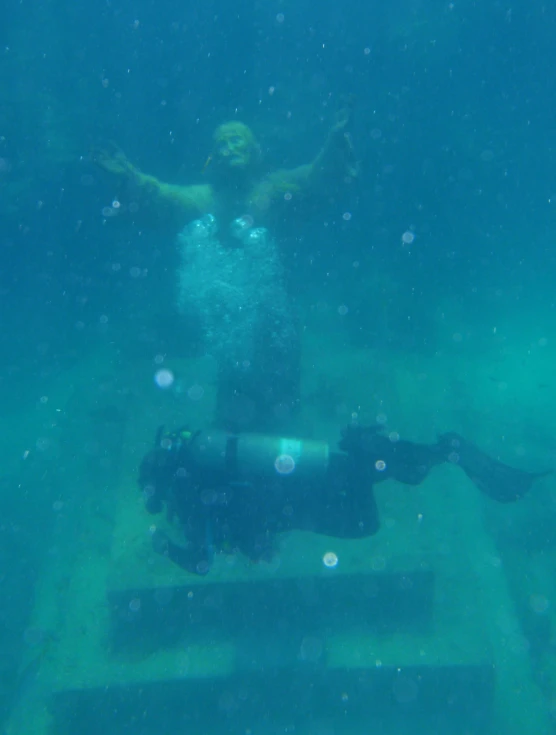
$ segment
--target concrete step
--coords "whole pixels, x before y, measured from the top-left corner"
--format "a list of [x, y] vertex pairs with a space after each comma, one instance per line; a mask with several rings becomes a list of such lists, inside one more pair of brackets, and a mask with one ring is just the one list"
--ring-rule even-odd
[[[212, 729], [240, 735], [294, 732], [300, 735], [357, 735], [372, 728], [383, 735], [403, 735], [420, 731], [449, 735], [486, 732], [492, 713], [496, 720], [489, 733], [547, 734], [527, 713], [511, 728], [524, 703], [537, 702], [528, 689], [526, 662], [509, 648], [507, 633], [512, 634], [512, 621], [500, 616], [508, 609], [499, 569], [475, 522], [479, 514], [450, 513], [448, 494], [420, 488], [407, 495], [385, 487], [384, 530], [375, 538], [352, 541], [294, 533], [280, 539], [280, 552], [270, 564], [252, 564], [238, 556], [219, 556], [208, 577], [189, 575], [151, 551], [148, 523], [138, 497], [130, 492], [123, 501], [121, 521], [115, 525], [111, 555], [90, 552], [77, 560], [63, 611], [63, 633], [41, 663], [40, 680], [45, 696], [32, 715], [44, 719], [33, 729], [38, 735], [109, 732], [115, 735], [158, 735], [178, 729], [196, 735]], [[10, 728], [13, 735], [28, 732], [29, 713], [22, 712], [22, 726]], [[323, 564], [324, 554], [332, 551], [339, 557], [335, 568]], [[451, 487], [448, 472], [441, 484]], [[460, 508], [469, 500], [465, 492]]]
[[291, 732], [306, 733], [358, 733], [374, 731], [392, 735], [402, 732], [417, 732], [426, 726], [429, 732], [460, 734], [485, 732], [490, 718], [494, 685], [494, 671], [489, 665], [399, 668], [395, 666], [347, 668], [329, 666], [299, 665], [294, 669], [268, 669], [238, 673], [230, 677], [201, 676], [163, 679], [132, 684], [62, 691], [53, 696], [52, 709], [56, 734], [67, 735], [77, 730], [83, 735], [96, 735], [103, 730], [115, 735], [158, 735], [171, 732], [204, 733], [213, 731], [234, 734]]
[[200, 640], [221, 641], [233, 639], [238, 646], [240, 641], [267, 640], [271, 630], [273, 644], [280, 640], [279, 652], [282, 657], [296, 638], [328, 631], [361, 629], [387, 635], [409, 630], [415, 632], [430, 630], [433, 618], [434, 576], [432, 570], [424, 565], [408, 567], [405, 571], [359, 574], [337, 574], [298, 578], [278, 577], [251, 582], [219, 581], [193, 587], [189, 585], [110, 590], [108, 596], [111, 612], [111, 648], [114, 653], [144, 647], [146, 639], [152, 648], [189, 645]]
[[[159, 559], [162, 568], [141, 575], [121, 566], [111, 570], [104, 623], [95, 636], [68, 636], [42, 671], [54, 693], [49, 704], [54, 730], [62, 735], [79, 729], [91, 735], [106, 727], [113, 734], [155, 735], [181, 726], [193, 735], [211, 729], [233, 733], [314, 732], [316, 717], [331, 732], [358, 733], [372, 725], [384, 733], [398, 734], [417, 718], [429, 729], [441, 727], [443, 733], [483, 732], [492, 710], [495, 678], [491, 652], [478, 616], [465, 602], [466, 588], [463, 569], [454, 570], [442, 555], [390, 555], [386, 561], [372, 540], [342, 541], [319, 538], [311, 534], [291, 534], [282, 545], [279, 565], [247, 565], [218, 557], [214, 573], [205, 578], [193, 577]], [[322, 555], [332, 542], [342, 563], [330, 570], [322, 564]]]

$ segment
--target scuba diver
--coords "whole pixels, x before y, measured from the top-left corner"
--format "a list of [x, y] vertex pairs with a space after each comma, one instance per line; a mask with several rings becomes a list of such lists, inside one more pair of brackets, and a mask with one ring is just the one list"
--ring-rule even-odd
[[300, 337], [292, 302], [287, 291], [282, 257], [274, 237], [282, 224], [292, 218], [308, 198], [329, 199], [336, 187], [354, 179], [359, 171], [348, 129], [353, 105], [350, 100], [337, 114], [324, 145], [312, 162], [289, 169], [265, 171], [260, 147], [252, 131], [243, 122], [231, 121], [218, 126], [213, 137], [213, 146], [203, 171], [206, 183], [191, 185], [170, 184], [142, 172], [118, 149], [96, 151], [92, 158], [99, 166], [120, 178], [121, 186], [129, 185], [142, 213], [153, 213], [158, 220], [176, 225], [181, 262], [177, 274], [178, 284], [176, 306], [185, 324], [198, 324], [205, 351], [214, 358], [218, 367], [216, 421], [221, 427], [234, 431], [247, 430], [264, 431], [297, 410], [299, 399], [300, 369]]
[[209, 571], [215, 554], [240, 552], [252, 561], [269, 560], [276, 550], [276, 535], [285, 531], [302, 530], [342, 538], [359, 538], [373, 535], [379, 530], [379, 515], [373, 492], [376, 483], [390, 478], [409, 485], [419, 485], [434, 466], [446, 462], [457, 464], [484, 494], [501, 503], [516, 501], [526, 494], [535, 480], [550, 473], [532, 473], [510, 467], [490, 457], [455, 432], [442, 435], [433, 446], [402, 440], [394, 442], [377, 427], [350, 426], [343, 430], [337, 451], [332, 451], [326, 441], [286, 439], [265, 434], [233, 434], [218, 430], [192, 432], [186, 429], [165, 433], [161, 428], [157, 434], [154, 449], [146, 455], [141, 465], [139, 480], [148, 512], [155, 514], [166, 508], [170, 519], [176, 518], [186, 537], [186, 545], [177, 544], [164, 532], [154, 528], [152, 539], [155, 550], [189, 572], [204, 575]]

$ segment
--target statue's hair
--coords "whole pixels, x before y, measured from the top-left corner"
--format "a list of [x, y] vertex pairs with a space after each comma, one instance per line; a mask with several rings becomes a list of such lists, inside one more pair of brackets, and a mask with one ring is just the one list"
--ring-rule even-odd
[[253, 147], [257, 147], [257, 141], [251, 129], [245, 124], [239, 121], [230, 121], [225, 123], [224, 123], [217, 127], [213, 135], [214, 142], [217, 143], [229, 135], [237, 135], [243, 138]]

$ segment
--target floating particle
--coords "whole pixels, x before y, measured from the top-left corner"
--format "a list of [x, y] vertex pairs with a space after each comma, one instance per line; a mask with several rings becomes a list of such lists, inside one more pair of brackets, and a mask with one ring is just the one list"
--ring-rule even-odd
[[198, 384], [192, 384], [187, 391], [187, 395], [190, 400], [194, 401], [198, 401], [202, 399], [204, 395], [204, 387]]
[[295, 461], [291, 455], [287, 454], [280, 454], [276, 459], [274, 465], [276, 470], [278, 474], [283, 475], [288, 475], [292, 473], [295, 469]]
[[334, 552], [330, 551], [324, 554], [323, 559], [323, 564], [328, 568], [335, 568], [338, 564], [339, 560], [337, 556]]
[[174, 381], [174, 375], [171, 370], [165, 369], [160, 369], [155, 373], [154, 380], [158, 387], [165, 389], [171, 387]]
[[196, 570], [198, 574], [203, 575], [207, 574], [210, 569], [210, 565], [208, 561], [209, 560], [202, 560], [198, 562], [196, 566]]

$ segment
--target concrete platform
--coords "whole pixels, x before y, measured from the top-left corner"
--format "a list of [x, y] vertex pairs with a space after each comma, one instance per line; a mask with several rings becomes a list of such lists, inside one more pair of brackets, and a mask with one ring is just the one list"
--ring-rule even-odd
[[[373, 721], [385, 733], [398, 733], [417, 719], [429, 728], [442, 723], [443, 732], [487, 732], [495, 700], [494, 654], [478, 607], [469, 596], [474, 572], [464, 563], [457, 569], [448, 549], [430, 550], [436, 545], [430, 487], [408, 493], [393, 484], [383, 489], [389, 500], [384, 506], [397, 516], [377, 537], [356, 542], [295, 533], [282, 538], [279, 554], [273, 562], [254, 565], [239, 557], [218, 556], [214, 570], [204, 579], [186, 574], [150, 551], [147, 517], [131, 492], [122, 496], [121, 519], [128, 531], [115, 533], [111, 560], [90, 557], [76, 563], [71, 592], [66, 599], [64, 634], [42, 663], [40, 676], [50, 694], [46, 705], [47, 733], [96, 732], [106, 727], [112, 733], [161, 733], [180, 720], [188, 731], [275, 732], [293, 727], [300, 732], [314, 732], [315, 722], [324, 723], [331, 732], [356, 732]], [[339, 559], [338, 567], [329, 570], [322, 562], [324, 554], [332, 549]], [[100, 563], [104, 570], [104, 594], [98, 575]], [[443, 512], [436, 502], [434, 514]]]
[[[222, 559], [214, 579], [182, 578], [175, 585], [110, 588], [102, 640], [82, 637], [81, 651], [72, 645], [64, 662], [63, 646], [50, 664], [54, 691], [49, 706], [55, 733], [96, 733], [105, 727], [112, 733], [138, 732], [144, 735], [168, 731], [180, 721], [188, 732], [275, 732], [293, 728], [302, 732], [313, 732], [317, 720], [333, 732], [356, 732], [374, 722], [385, 732], [399, 732], [402, 722], [443, 723], [443, 732], [485, 732], [493, 711], [495, 680], [492, 652], [478, 615], [470, 608], [455, 622], [452, 617], [457, 610], [466, 610], [461, 593], [446, 606], [439, 605], [437, 567], [442, 570], [442, 558], [432, 554], [428, 558], [375, 556], [372, 541], [335, 543], [336, 552], [347, 566], [350, 551], [367, 571], [329, 570], [322, 566], [322, 554], [334, 540], [293, 533], [281, 549], [279, 566], [258, 565], [254, 568]], [[313, 558], [318, 573], [309, 576], [297, 563], [301, 557], [307, 566]], [[440, 580], [445, 593], [451, 577]]]
[[[112, 735], [150, 735], [180, 731], [201, 735], [211, 731], [242, 735], [293, 732], [311, 735], [357, 735], [371, 728], [384, 735], [403, 735], [407, 733], [548, 735], [550, 727], [541, 696], [531, 676], [530, 665], [496, 549], [483, 528], [479, 494], [463, 474], [451, 466], [439, 467], [421, 487], [409, 489], [389, 482], [376, 489], [383, 527], [375, 538], [349, 541], [298, 533], [284, 535], [274, 561], [253, 565], [240, 556], [220, 556], [207, 578], [188, 575], [152, 552], [149, 528], [154, 519], [145, 513], [135, 482], [138, 462], [162, 413], [154, 406], [132, 415], [133, 437], [126, 433], [116, 484], [95, 490], [106, 502], [75, 507], [83, 533], [64, 558], [64, 587], [60, 587], [61, 565], [53, 562], [37, 590], [36, 629], [56, 632], [30, 663], [37, 669], [31, 686], [22, 693], [8, 729], [9, 735], [108, 732]], [[184, 411], [172, 401], [163, 419], [177, 424]], [[339, 564], [331, 570], [322, 563], [325, 552], [335, 552]]]

